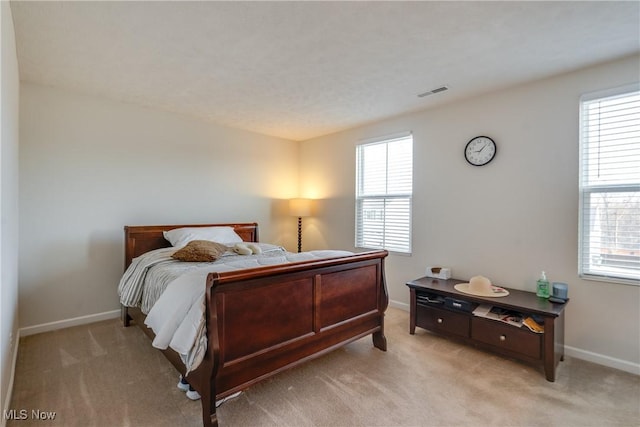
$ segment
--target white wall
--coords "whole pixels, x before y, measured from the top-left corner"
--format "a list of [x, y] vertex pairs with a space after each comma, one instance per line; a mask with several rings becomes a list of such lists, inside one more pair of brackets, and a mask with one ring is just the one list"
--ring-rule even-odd
[[[306, 248], [321, 247], [353, 248], [354, 233], [355, 145], [360, 140], [409, 130], [414, 134], [413, 255], [409, 256], [390, 255], [386, 265], [390, 297], [400, 306], [408, 303], [409, 292], [405, 284], [410, 279], [422, 276], [426, 265], [451, 266], [454, 278], [467, 279], [476, 274], [486, 275], [496, 284], [532, 291], [540, 271], [545, 269], [550, 280], [568, 282], [571, 301], [566, 310], [566, 342], [568, 354], [640, 373], [640, 287], [581, 280], [577, 275], [578, 213], [578, 104], [581, 94], [637, 81], [639, 77], [639, 57], [622, 60], [409, 115], [305, 142], [301, 146], [301, 194], [320, 199], [318, 216], [307, 221]], [[472, 167], [464, 161], [463, 150], [467, 142], [477, 134], [494, 137], [498, 147], [497, 157], [486, 167]]]
[[298, 143], [209, 124], [182, 116], [29, 84], [22, 84], [20, 100], [20, 197], [19, 305], [21, 328], [118, 310], [119, 305], [116, 289], [122, 272], [124, 254], [123, 225], [201, 223], [242, 221], [259, 223], [261, 240], [289, 245], [292, 249], [296, 230], [294, 222], [285, 225], [279, 217], [279, 200], [297, 196], [298, 174]]
[[[0, 111], [2, 131], [0, 141], [0, 318], [0, 414], [4, 414], [10, 395], [10, 388], [13, 369], [13, 357], [17, 350], [18, 312], [18, 260], [17, 256], [18, 240], [18, 177], [19, 79], [14, 30], [9, 2], [1, 1], [0, 6], [1, 24], [1, 77], [0, 96], [1, 100]], [[4, 425], [4, 416], [0, 420], [0, 425]]]

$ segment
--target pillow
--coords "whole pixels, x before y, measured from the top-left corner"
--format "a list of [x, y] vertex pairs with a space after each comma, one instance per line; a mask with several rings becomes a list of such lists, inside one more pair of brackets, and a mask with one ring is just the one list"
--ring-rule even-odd
[[216, 260], [227, 251], [228, 247], [222, 244], [210, 241], [202, 240], [194, 240], [175, 252], [172, 256], [172, 258], [182, 261], [191, 262], [211, 262]]
[[181, 247], [194, 240], [203, 240], [226, 243], [238, 243], [243, 241], [241, 237], [234, 231], [233, 227], [227, 226], [218, 226], [214, 227], [194, 227], [178, 228], [163, 232], [164, 238], [170, 242], [173, 247]]

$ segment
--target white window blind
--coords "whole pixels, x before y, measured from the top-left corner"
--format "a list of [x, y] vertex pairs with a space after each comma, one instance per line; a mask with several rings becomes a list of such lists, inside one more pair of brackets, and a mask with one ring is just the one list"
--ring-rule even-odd
[[581, 101], [580, 162], [580, 225], [579, 270], [580, 276], [589, 279], [629, 283], [640, 285], [640, 92], [637, 85], [603, 93], [583, 97]]
[[413, 140], [411, 134], [405, 134], [374, 142], [364, 143], [357, 146], [356, 159], [356, 227], [355, 246], [360, 248], [381, 249], [403, 253], [411, 253], [411, 218], [413, 166]]

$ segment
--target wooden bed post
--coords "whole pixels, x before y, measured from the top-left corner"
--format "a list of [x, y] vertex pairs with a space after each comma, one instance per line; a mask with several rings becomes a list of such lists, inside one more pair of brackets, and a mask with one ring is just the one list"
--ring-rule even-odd
[[210, 273], [207, 278], [206, 285], [205, 324], [208, 340], [205, 364], [208, 364], [204, 375], [209, 378], [208, 384], [205, 384], [203, 388], [204, 394], [201, 394], [202, 405], [203, 425], [206, 426], [217, 427], [218, 425], [216, 406], [217, 389], [216, 384], [216, 377], [220, 363], [220, 346], [218, 330], [218, 319], [217, 306], [212, 294], [214, 278], [217, 277], [217, 273]]
[[203, 389], [201, 393], [202, 418], [203, 426], [206, 427], [218, 427], [218, 423], [217, 418], [215, 402], [215, 396], [212, 397], [212, 393], [207, 389]]
[[375, 347], [383, 351], [387, 351], [387, 342], [386, 338], [384, 334], [384, 314], [383, 314], [380, 320], [381, 324], [381, 330], [373, 333], [372, 336], [373, 343], [374, 347]]
[[126, 306], [122, 305], [121, 306], [121, 320], [123, 324], [124, 327], [126, 327], [130, 326], [130, 321], [131, 319], [128, 313], [128, 309]]
[[373, 346], [383, 351], [387, 351], [387, 341], [384, 332], [384, 322], [385, 312], [388, 306], [389, 299], [385, 275], [385, 258], [381, 258], [379, 266], [379, 271], [378, 273], [381, 281], [380, 285], [382, 288], [379, 294], [379, 304], [381, 312], [380, 319], [380, 330], [372, 333]]

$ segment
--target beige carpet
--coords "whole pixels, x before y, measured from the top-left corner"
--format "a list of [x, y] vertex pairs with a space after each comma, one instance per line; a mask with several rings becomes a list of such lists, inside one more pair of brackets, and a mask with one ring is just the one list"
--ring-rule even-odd
[[[560, 365], [556, 383], [546, 382], [542, 369], [498, 356], [433, 335], [419, 328], [413, 337], [408, 332], [408, 312], [389, 308], [386, 319], [388, 351], [383, 353], [372, 346], [368, 336], [332, 353], [276, 376], [248, 389], [238, 398], [225, 402], [218, 410], [220, 426], [599, 426], [640, 426], [640, 377], [568, 357]], [[117, 319], [21, 338], [11, 407], [17, 416], [27, 413], [26, 420], [8, 420], [7, 426], [201, 426], [200, 403], [188, 400], [176, 387], [178, 374], [137, 327], [123, 328]], [[46, 421], [34, 419], [34, 411], [55, 412], [55, 419]]]

